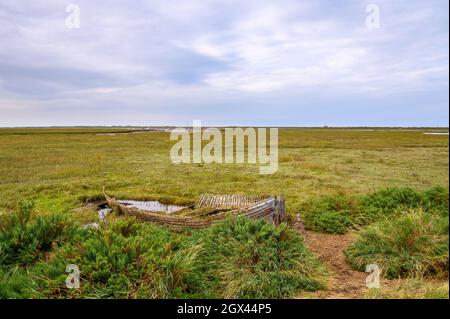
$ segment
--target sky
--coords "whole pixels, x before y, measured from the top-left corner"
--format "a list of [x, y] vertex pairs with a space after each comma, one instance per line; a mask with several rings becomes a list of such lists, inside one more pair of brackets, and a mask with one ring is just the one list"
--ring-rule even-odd
[[[449, 2], [445, 0], [390, 0], [386, 1], [342, 0], [215, 1], [211, 0], [152, 1], [86, 0], [0, 0], [0, 126], [151, 125], [191, 126], [194, 120], [201, 120], [203, 125], [214, 126], [238, 125], [259, 126], [449, 126]], [[79, 9], [79, 27], [75, 24], [73, 4]]]

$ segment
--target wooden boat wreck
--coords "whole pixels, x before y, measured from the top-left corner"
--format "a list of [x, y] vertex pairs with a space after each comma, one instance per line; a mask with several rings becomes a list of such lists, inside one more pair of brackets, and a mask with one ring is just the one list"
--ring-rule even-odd
[[[188, 228], [198, 229], [205, 228], [218, 221], [222, 220], [228, 216], [237, 215], [242, 215], [252, 219], [264, 219], [276, 225], [280, 224], [285, 217], [285, 204], [283, 196], [254, 196], [232, 195], [224, 195], [202, 194], [195, 204], [185, 209], [190, 211], [180, 212], [169, 214], [160, 213], [143, 210], [125, 205], [103, 191], [109, 207], [118, 213], [129, 216], [133, 216], [139, 219], [167, 226], [177, 230]], [[196, 215], [195, 212], [203, 212], [203, 215], [200, 214]]]

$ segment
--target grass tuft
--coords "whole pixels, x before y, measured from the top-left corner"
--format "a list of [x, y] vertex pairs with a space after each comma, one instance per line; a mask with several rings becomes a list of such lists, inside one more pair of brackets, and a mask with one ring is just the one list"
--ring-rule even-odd
[[313, 201], [304, 207], [303, 216], [306, 228], [321, 232], [342, 234], [353, 228], [358, 228], [388, 217], [395, 217], [403, 212], [410, 209], [421, 208], [428, 212], [448, 217], [448, 209], [449, 193], [448, 188], [438, 186], [423, 192], [419, 192], [410, 188], [390, 188], [359, 197], [339, 195], [322, 197]]
[[261, 220], [253, 221], [243, 217], [239, 217], [221, 222], [198, 234], [197, 241], [202, 243], [202, 249], [196, 262], [196, 268], [191, 279], [199, 291], [207, 292], [207, 295], [224, 298], [277, 298], [289, 296], [301, 290], [314, 291], [324, 287], [324, 269], [316, 257], [310, 253], [300, 236], [284, 224], [276, 227]]
[[303, 217], [306, 227], [312, 230], [340, 234], [345, 233], [349, 228], [355, 224], [355, 216], [359, 213], [358, 202], [352, 198], [347, 197], [343, 195], [338, 195], [336, 196], [328, 196], [315, 200], [304, 212]]
[[344, 251], [348, 262], [355, 270], [364, 271], [367, 264], [377, 264], [383, 271], [388, 279], [401, 277], [430, 275], [448, 275], [448, 229], [448, 219], [437, 215], [428, 213], [416, 208], [404, 211], [396, 217], [377, 222], [361, 230], [357, 235], [357, 240]]

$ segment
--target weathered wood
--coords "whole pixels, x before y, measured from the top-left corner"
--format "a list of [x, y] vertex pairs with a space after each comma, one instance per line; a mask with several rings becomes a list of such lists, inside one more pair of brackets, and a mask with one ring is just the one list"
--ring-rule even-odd
[[271, 196], [255, 196], [235, 195], [237, 194], [231, 195], [222, 195], [206, 194], [202, 194], [197, 201], [195, 205], [196, 208], [207, 207], [235, 208], [250, 206], [250, 205], [258, 203], [270, 197]]
[[194, 229], [205, 228], [216, 222], [225, 218], [231, 215], [243, 215], [249, 218], [256, 219], [265, 219], [278, 225], [284, 217], [284, 197], [277, 198], [274, 196], [253, 196], [231, 195], [218, 195], [204, 194], [200, 196], [194, 208], [209, 207], [217, 207], [230, 209], [218, 213], [200, 218], [188, 216], [174, 215], [166, 215], [152, 212], [144, 211], [134, 207], [130, 207], [122, 204], [113, 197], [108, 195], [104, 190], [104, 195], [109, 206], [120, 214], [132, 216], [143, 220], [165, 225], [173, 229], [194, 228]]

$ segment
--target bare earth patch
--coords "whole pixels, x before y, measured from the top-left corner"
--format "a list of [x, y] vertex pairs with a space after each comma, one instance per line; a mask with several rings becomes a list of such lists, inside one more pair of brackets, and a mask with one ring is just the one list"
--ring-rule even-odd
[[[312, 252], [316, 254], [324, 263], [328, 269], [329, 275], [328, 289], [299, 296], [299, 298], [342, 299], [346, 299], [363, 298], [368, 291], [365, 282], [368, 273], [355, 271], [346, 263], [343, 251], [352, 241], [352, 234], [337, 235], [321, 233], [306, 230], [301, 232], [304, 235], [306, 243]], [[386, 279], [381, 279], [381, 287], [393, 286], [394, 282]]]

